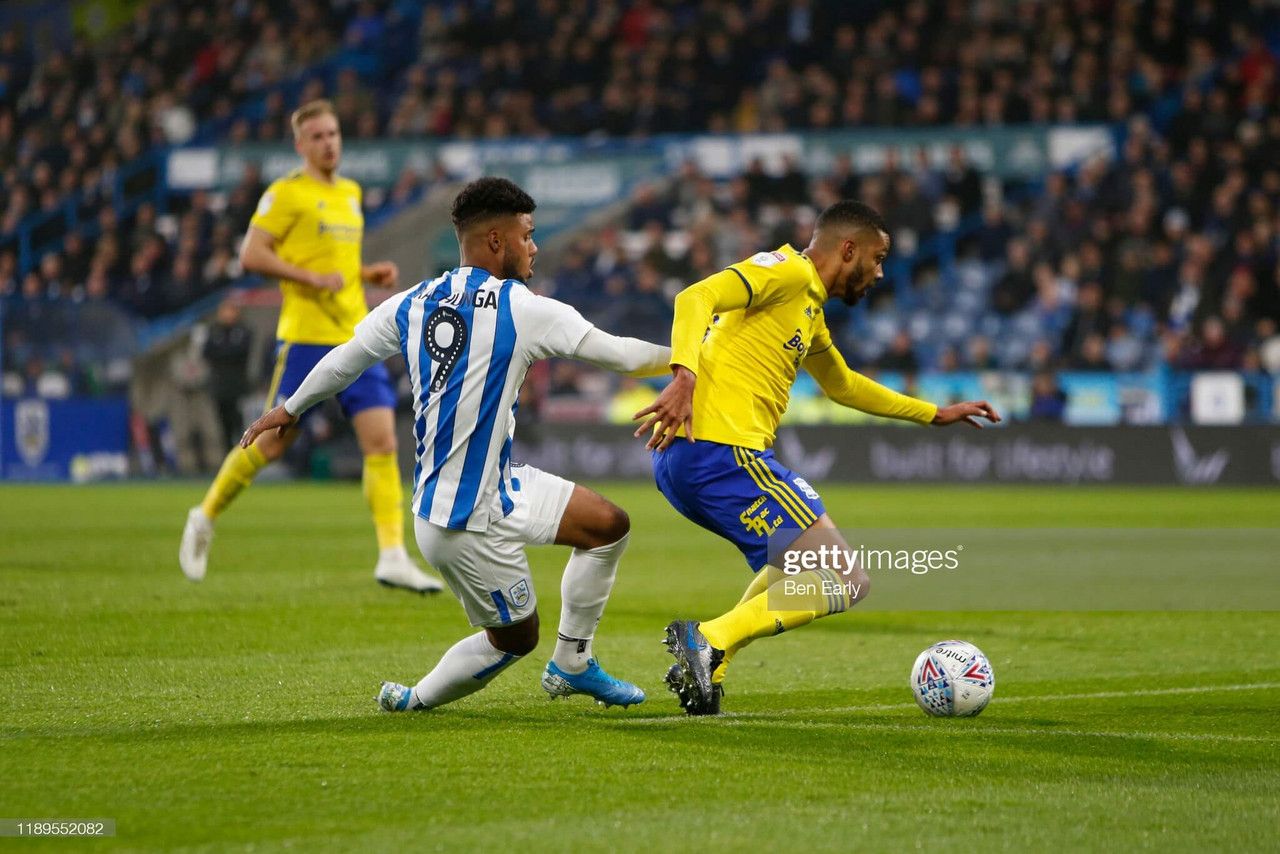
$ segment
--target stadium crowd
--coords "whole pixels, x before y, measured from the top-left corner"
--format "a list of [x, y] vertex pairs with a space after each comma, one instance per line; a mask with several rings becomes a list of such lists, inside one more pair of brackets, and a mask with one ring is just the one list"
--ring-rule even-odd
[[[1128, 370], [1160, 363], [1186, 367], [1277, 368], [1272, 341], [1280, 314], [1276, 259], [1280, 230], [1280, 113], [1276, 108], [1277, 8], [1255, 0], [1080, 0], [1071, 4], [953, 0], [851, 5], [832, 0], [650, 0], [441, 2], [253, 2], [221, 6], [153, 0], [123, 30], [95, 45], [81, 39], [36, 61], [14, 31], [0, 34], [0, 293], [5, 301], [5, 357], [10, 366], [31, 358], [47, 303], [109, 301], [146, 318], [166, 314], [238, 277], [234, 250], [261, 186], [253, 171], [230, 193], [165, 197], [124, 212], [117, 177], [149, 149], [181, 143], [212, 127], [224, 141], [281, 140], [292, 103], [325, 94], [334, 100], [349, 137], [486, 137], [596, 134], [621, 137], [666, 132], [744, 132], [872, 126], [989, 127], [1022, 123], [1105, 121], [1122, 128], [1119, 158], [1048, 176], [1042, 188], [1000, 187], [962, 161], [890, 163], [884, 174], [811, 175], [797, 162], [772, 175], [758, 167], [725, 184], [688, 172], [672, 194], [651, 187], [638, 195], [625, 227], [582, 239], [554, 277], [558, 288], [615, 329], [621, 317], [648, 337], [662, 338], [673, 289], [763, 246], [804, 243], [812, 212], [836, 197], [856, 195], [880, 207], [894, 228], [896, 253], [929, 259], [929, 238], [965, 224], [958, 264], [916, 266], [916, 282], [892, 282], [870, 314], [834, 311], [847, 344], [865, 360], [895, 369], [1001, 366]], [[383, 43], [417, 31], [410, 61], [324, 67], [323, 60], [344, 49], [376, 54]], [[20, 270], [10, 237], [34, 216], [39, 254], [32, 270]], [[72, 204], [83, 226], [64, 234], [65, 218], [47, 215]], [[133, 194], [156, 176], [144, 170], [131, 176]], [[949, 311], [943, 298], [960, 300], [962, 312]]]

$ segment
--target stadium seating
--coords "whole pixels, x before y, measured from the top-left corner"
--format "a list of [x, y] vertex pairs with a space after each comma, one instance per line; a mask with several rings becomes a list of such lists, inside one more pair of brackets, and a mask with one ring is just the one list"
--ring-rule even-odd
[[[907, 355], [894, 339], [905, 330], [913, 369], [1141, 370], [1159, 366], [1279, 372], [1280, 114], [1276, 109], [1277, 13], [1270, 6], [1125, 2], [1080, 6], [941, 3], [878, 4], [730, 2], [519, 3], [256, 3], [208, 11], [200, 4], [159, 0], [144, 4], [125, 28], [95, 43], [83, 37], [35, 57], [14, 30], [0, 35], [0, 297], [4, 302], [3, 360], [12, 381], [64, 363], [75, 374], [105, 375], [114, 353], [31, 335], [33, 314], [73, 314], [101, 300], [143, 319], [165, 316], [240, 279], [235, 247], [263, 183], [252, 168], [231, 192], [170, 193], [157, 154], [187, 141], [272, 141], [286, 137], [288, 111], [300, 100], [327, 94], [338, 106], [348, 138], [536, 138], [559, 134], [629, 137], [661, 133], [771, 132], [856, 127], [989, 128], [1089, 121], [1111, 124], [1119, 155], [1026, 181], [1000, 180], [962, 159], [891, 161], [877, 174], [840, 162], [834, 175], [810, 173], [801, 162], [773, 175], [753, 166], [726, 180], [684, 172], [670, 188], [639, 194], [618, 231], [584, 232], [553, 276], [555, 290], [608, 326], [624, 316], [636, 334], [662, 338], [673, 294], [684, 284], [768, 244], [802, 241], [813, 213], [830, 200], [854, 194], [878, 206], [892, 225], [895, 247], [889, 281], [867, 310], [832, 312], [843, 347], [864, 364], [893, 369]], [[413, 199], [431, 177], [410, 176], [395, 202]]]

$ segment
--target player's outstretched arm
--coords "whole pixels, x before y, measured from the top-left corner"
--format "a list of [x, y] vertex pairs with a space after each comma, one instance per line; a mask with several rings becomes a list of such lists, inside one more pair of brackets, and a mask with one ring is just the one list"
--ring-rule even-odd
[[982, 426], [975, 418], [984, 418], [994, 424], [1002, 419], [987, 402], [968, 402], [940, 408], [933, 404], [898, 393], [850, 369], [837, 348], [829, 347], [808, 357], [805, 361], [805, 366], [828, 397], [839, 404], [878, 416], [940, 426], [964, 421], [976, 427]]
[[965, 423], [977, 428], [982, 428], [982, 424], [976, 419], [982, 418], [992, 423], [999, 423], [1002, 419], [990, 404], [985, 401], [966, 401], [939, 408], [935, 417], [930, 423], [935, 426], [948, 426], [955, 423]]
[[278, 406], [251, 424], [241, 441], [242, 447], [247, 447], [262, 433], [275, 428], [282, 436], [308, 408], [348, 387], [366, 370], [381, 361], [399, 352], [399, 333], [395, 317], [400, 301], [394, 298], [385, 301], [358, 324], [350, 341], [333, 349], [320, 360], [304, 379], [295, 392], [282, 406]]
[[573, 355], [576, 358], [615, 372], [637, 377], [650, 377], [663, 375], [668, 371], [671, 358], [670, 348], [634, 338], [615, 336], [593, 327], [581, 341]]
[[268, 277], [295, 281], [322, 290], [336, 293], [343, 289], [344, 283], [341, 273], [316, 273], [287, 262], [280, 258], [275, 249], [276, 237], [261, 227], [250, 226], [240, 249], [240, 261], [243, 269]]
[[298, 421], [300, 416], [288, 413], [284, 405], [279, 405], [265, 413], [248, 426], [240, 441], [240, 448], [247, 448], [253, 444], [259, 435], [274, 430], [279, 438], [283, 439], [286, 434]]
[[746, 308], [751, 300], [751, 293], [740, 273], [725, 269], [683, 290], [675, 299], [670, 366], [674, 377], [652, 405], [634, 415], [632, 421], [645, 420], [635, 433], [636, 438], [648, 433], [647, 449], [665, 450], [674, 440], [681, 429], [690, 442], [694, 441], [692, 410], [701, 343], [716, 313]]

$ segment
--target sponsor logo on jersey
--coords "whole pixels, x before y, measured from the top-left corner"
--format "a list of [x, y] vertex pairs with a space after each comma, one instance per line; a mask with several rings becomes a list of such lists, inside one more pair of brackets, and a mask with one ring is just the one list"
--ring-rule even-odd
[[272, 192], [266, 192], [261, 198], [257, 208], [257, 214], [262, 217], [268, 213], [273, 205], [276, 195]]
[[442, 300], [440, 304], [457, 306], [469, 303], [477, 308], [497, 308], [497, 292], [493, 290], [464, 290], [449, 295]]
[[336, 240], [342, 242], [360, 242], [362, 235], [362, 227], [336, 223], [329, 223], [321, 219], [318, 223], [318, 233], [321, 237], [328, 233]]
[[767, 500], [766, 496], [760, 496], [744, 511], [740, 515], [740, 520], [747, 531], [762, 537], [768, 537], [781, 525], [783, 520], [781, 514], [770, 519], [771, 510], [765, 505]]
[[760, 252], [750, 258], [751, 262], [757, 266], [770, 267], [787, 260], [787, 256], [779, 252]]

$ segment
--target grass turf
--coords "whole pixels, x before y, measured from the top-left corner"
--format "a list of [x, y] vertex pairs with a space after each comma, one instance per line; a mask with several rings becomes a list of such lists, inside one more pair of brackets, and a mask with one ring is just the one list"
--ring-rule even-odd
[[[1280, 623], [1276, 612], [856, 612], [755, 644], [733, 665], [724, 719], [686, 719], [659, 681], [670, 660], [659, 643], [664, 624], [676, 616], [710, 617], [734, 602], [749, 577], [733, 547], [683, 521], [646, 485], [605, 485], [602, 491], [630, 511], [635, 533], [595, 647], [608, 668], [650, 692], [640, 708], [601, 710], [583, 698], [550, 703], [537, 685], [550, 642], [477, 695], [434, 713], [385, 716], [371, 702], [381, 678], [413, 682], [469, 627], [450, 595], [422, 599], [372, 583], [372, 532], [356, 485], [258, 485], [220, 522], [207, 581], [190, 585], [176, 567], [177, 539], [199, 485], [124, 485], [87, 488], [0, 487], [0, 818], [117, 818], [115, 839], [0, 842], [13, 850], [679, 850], [886, 850], [933, 846], [974, 850], [1231, 850], [1275, 848], [1280, 820], [1280, 682], [1271, 659]], [[835, 519], [867, 526], [1273, 526], [1280, 515], [1280, 491], [872, 488], [827, 486], [823, 496]], [[983, 647], [997, 671], [997, 698], [980, 718], [929, 720], [911, 704], [905, 677], [919, 649], [942, 637], [963, 637]], [[530, 551], [547, 638], [554, 630], [564, 549]]]

